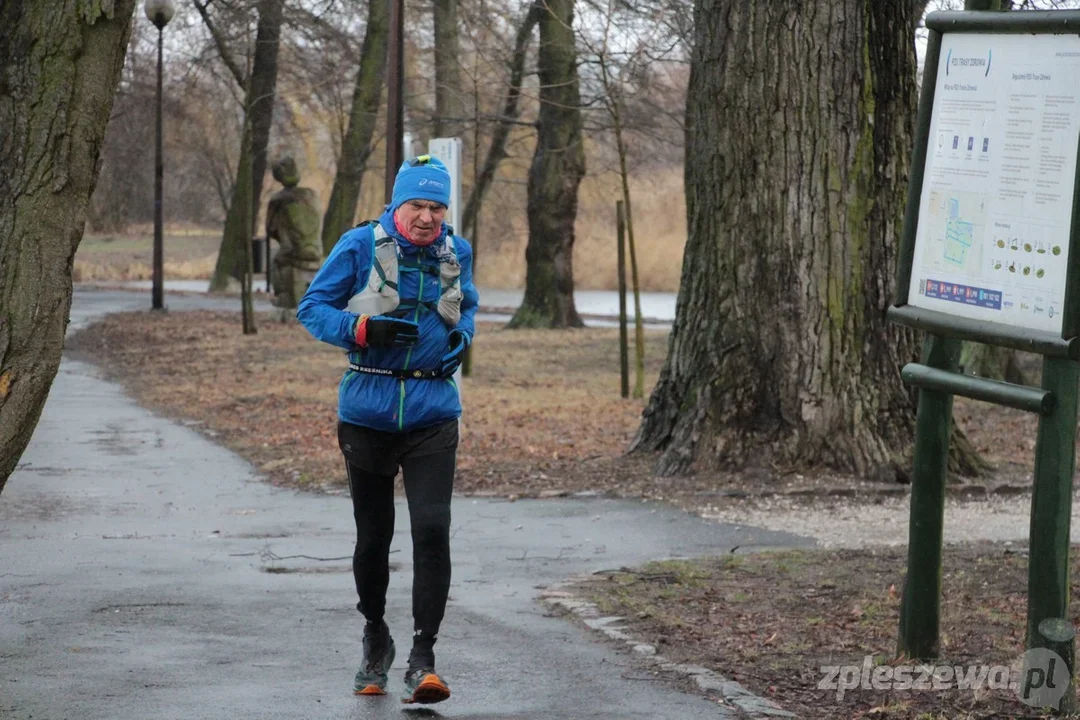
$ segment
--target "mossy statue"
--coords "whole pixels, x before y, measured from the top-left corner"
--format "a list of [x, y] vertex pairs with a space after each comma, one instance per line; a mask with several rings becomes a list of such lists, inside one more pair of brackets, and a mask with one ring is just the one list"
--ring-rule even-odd
[[278, 241], [279, 247], [273, 259], [272, 277], [274, 292], [274, 305], [284, 309], [295, 309], [323, 260], [320, 236], [320, 221], [316, 195], [312, 189], [299, 186], [300, 178], [294, 158], [287, 156], [277, 160], [272, 167], [273, 178], [285, 186], [270, 198], [266, 215], [266, 237]]

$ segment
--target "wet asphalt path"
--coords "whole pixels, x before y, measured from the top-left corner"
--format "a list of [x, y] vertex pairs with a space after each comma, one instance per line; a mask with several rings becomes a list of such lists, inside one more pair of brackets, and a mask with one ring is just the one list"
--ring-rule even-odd
[[[453, 532], [454, 582], [436, 655], [455, 695], [434, 709], [405, 710], [398, 700], [410, 632], [411, 553], [405, 507], [400, 505], [387, 618], [400, 649], [391, 678], [392, 697], [354, 698], [350, 686], [361, 655], [362, 620], [356, 610], [348, 559], [354, 534], [348, 498], [309, 495], [268, 487], [241, 459], [192, 430], [141, 408], [91, 366], [65, 358], [30, 447], [0, 499], [0, 717], [16, 719], [327, 718], [736, 718], [716, 703], [646, 679], [627, 656], [572, 622], [547, 616], [537, 590], [572, 575], [672, 556], [689, 556], [743, 548], [807, 544], [788, 534], [708, 522], [663, 505], [611, 500], [504, 501], [455, 498]], [[106, 312], [143, 307], [149, 299], [127, 293], [77, 293], [71, 324], [79, 326]], [[219, 298], [177, 297], [169, 300], [171, 310], [223, 306]]]

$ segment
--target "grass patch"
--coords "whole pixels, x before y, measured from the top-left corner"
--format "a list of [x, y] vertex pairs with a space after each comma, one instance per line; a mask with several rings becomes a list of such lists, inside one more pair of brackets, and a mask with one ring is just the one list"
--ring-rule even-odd
[[[146, 280], [152, 279], [153, 237], [152, 231], [127, 234], [86, 234], [80, 244], [75, 257], [73, 276], [74, 282], [105, 281]], [[163, 239], [165, 277], [169, 279], [209, 279], [213, 272], [221, 239], [220, 233], [211, 231], [195, 231], [187, 233], [170, 230]]]

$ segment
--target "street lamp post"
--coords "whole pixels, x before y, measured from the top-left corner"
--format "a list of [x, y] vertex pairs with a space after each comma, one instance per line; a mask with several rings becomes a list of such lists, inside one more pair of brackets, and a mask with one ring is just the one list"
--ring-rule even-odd
[[154, 231], [152, 281], [152, 310], [164, 310], [163, 289], [163, 115], [162, 69], [163, 63], [163, 28], [174, 16], [175, 8], [172, 0], [146, 0], [144, 7], [146, 17], [158, 28], [157, 61], [156, 117]]

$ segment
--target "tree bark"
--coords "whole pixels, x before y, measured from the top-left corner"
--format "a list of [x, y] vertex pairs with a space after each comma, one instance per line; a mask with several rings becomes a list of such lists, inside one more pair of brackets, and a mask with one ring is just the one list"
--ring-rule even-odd
[[4, 0], [0, 10], [0, 128], [0, 239], [0, 492], [31, 438], [59, 365], [71, 304], [73, 258], [82, 236], [88, 203], [98, 174], [98, 159], [125, 55], [136, 0], [68, 0], [46, 3], [23, 0]]
[[434, 137], [456, 137], [462, 134], [464, 111], [464, 100], [460, 83], [459, 50], [459, 38], [457, 12], [458, 0], [434, 0], [434, 12], [435, 100]]
[[[272, 116], [277, 77], [277, 61], [283, 12], [283, 0], [261, 0], [258, 7], [259, 19], [256, 34], [256, 47], [252, 61], [251, 72], [244, 89], [246, 111], [238, 168], [250, 162], [250, 182], [242, 184], [239, 180], [241, 173], [237, 171], [237, 181], [233, 187], [223, 237], [210, 287], [210, 291], [222, 291], [227, 288], [229, 276], [239, 280], [243, 278], [245, 251], [244, 244], [250, 242], [256, 231], [256, 211], [246, 215], [240, 192], [250, 194], [252, 206], [257, 209], [266, 167], [266, 155]], [[250, 219], [246, 225], [240, 221], [245, 215]], [[223, 58], [228, 55], [222, 50]]]
[[669, 354], [632, 449], [662, 452], [658, 471], [665, 476], [699, 468], [761, 465], [781, 470], [819, 465], [878, 479], [905, 477], [914, 429], [914, 405], [899, 376], [899, 367], [916, 356], [913, 334], [886, 323], [885, 312], [892, 298], [914, 122], [916, 61], [912, 40], [916, 20], [911, 4], [837, 0], [802, 3], [747, 3], [730, 0], [695, 0], [695, 40], [688, 93], [685, 185], [689, 236]]
[[518, 116], [522, 82], [527, 51], [532, 32], [543, 11], [542, 6], [531, 4], [516, 34], [507, 90], [503, 106], [502, 119], [495, 127], [482, 168], [478, 174], [465, 206], [462, 216], [462, 235], [469, 238], [475, 238], [478, 218], [485, 194], [489, 190], [500, 162], [507, 157], [506, 148], [512, 123]]
[[385, 71], [389, 28], [389, 6], [386, 0], [370, 0], [368, 18], [355, 84], [351, 110], [332, 189], [322, 228], [322, 241], [324, 252], [328, 255], [342, 234], [353, 226], [363, 177], [368, 159], [373, 151], [372, 139], [376, 126]]
[[[240, 191], [235, 198], [238, 208], [235, 218], [236, 228], [232, 229], [235, 235], [239, 235], [239, 228], [250, 228], [254, 213], [253, 193], [242, 191], [252, 186], [253, 153], [246, 144], [241, 151], [241, 163], [238, 168], [236, 184]], [[241, 247], [240, 259], [241, 263], [241, 309], [243, 334], [248, 335], [257, 333], [253, 304], [253, 250], [251, 242], [245, 242]], [[253, 143], [253, 130], [249, 130], [250, 123], [245, 123], [242, 142]], [[250, 104], [245, 113], [245, 118], [252, 118]], [[246, 159], [251, 159], [249, 163], [242, 162]], [[269, 258], [266, 266], [270, 267]]]
[[1020, 385], [1032, 385], [1032, 379], [1028, 377], [1021, 365], [1018, 352], [1010, 349], [970, 342], [964, 342], [960, 360], [961, 371], [967, 374], [998, 380]]
[[529, 237], [526, 252], [526, 287], [523, 301], [510, 322], [510, 327], [580, 327], [584, 325], [574, 305], [572, 258], [579, 186], [585, 171], [576, 48], [573, 27], [573, 0], [537, 0], [543, 8], [539, 17], [540, 39], [538, 58], [540, 85], [540, 107], [536, 149], [528, 177], [527, 202]]
[[236, 60], [228, 46], [227, 40], [214, 21], [209, 11], [209, 0], [202, 2], [198, 0], [192, 0], [193, 4], [210, 33], [215, 46], [221, 59], [240, 88], [246, 87], [247, 69], [239, 64]]
[[256, 224], [268, 162], [267, 151], [272, 124], [278, 69], [278, 57], [283, 16], [284, 0], [263, 0], [260, 4], [251, 82], [250, 111], [252, 154], [252, 199], [251, 214], [252, 236], [256, 235]]

